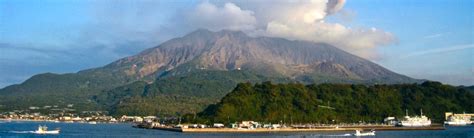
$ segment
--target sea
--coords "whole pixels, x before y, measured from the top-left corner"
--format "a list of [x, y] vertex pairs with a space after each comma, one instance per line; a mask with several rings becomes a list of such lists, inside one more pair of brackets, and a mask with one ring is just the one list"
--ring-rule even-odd
[[[347, 136], [355, 132], [312, 132], [290, 133], [281, 133], [277, 132], [267, 133], [185, 133], [165, 131], [153, 129], [141, 129], [132, 127], [132, 124], [124, 123], [117, 123], [113, 124], [105, 123], [92, 124], [82, 123], [60, 123], [48, 122], [26, 121], [0, 121], [0, 138], [7, 137], [75, 137], [81, 138], [88, 137], [97, 137], [118, 138], [122, 137], [126, 138], [130, 137], [145, 138], [149, 137], [152, 138], [218, 138], [275, 138], [314, 138], [339, 137], [350, 138], [355, 136]], [[468, 126], [447, 126], [445, 130], [433, 130], [411, 131], [376, 131], [376, 136], [368, 136], [366, 137], [389, 138], [431, 138], [429, 137], [438, 138], [474, 138], [474, 125], [470, 125]], [[39, 125], [45, 125], [50, 129], [54, 129], [58, 128], [61, 130], [60, 134], [43, 135], [31, 133], [33, 131], [37, 129]]]

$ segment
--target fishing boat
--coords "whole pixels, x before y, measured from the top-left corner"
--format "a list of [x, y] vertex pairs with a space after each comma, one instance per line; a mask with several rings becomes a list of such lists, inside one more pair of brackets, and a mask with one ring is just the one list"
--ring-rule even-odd
[[352, 134], [355, 136], [375, 136], [375, 130], [372, 129], [370, 132], [360, 132], [360, 130], [356, 130], [356, 133]]
[[399, 123], [400, 126], [411, 127], [418, 127], [429, 126], [431, 125], [431, 121], [428, 117], [424, 116], [422, 110], [420, 112], [420, 116], [416, 116], [412, 117], [408, 116], [408, 113], [406, 113], [406, 115], [403, 120]]
[[38, 134], [59, 134], [60, 130], [59, 129], [53, 130], [48, 130], [48, 127], [46, 126], [41, 126], [41, 124], [38, 128], [38, 130], [34, 131], [33, 132], [33, 133]]

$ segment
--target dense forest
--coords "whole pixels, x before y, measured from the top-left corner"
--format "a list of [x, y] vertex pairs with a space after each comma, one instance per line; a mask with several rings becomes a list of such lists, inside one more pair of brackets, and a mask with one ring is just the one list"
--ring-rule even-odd
[[230, 93], [225, 96], [219, 103], [209, 106], [202, 112], [196, 115], [187, 115], [183, 119], [189, 122], [220, 122], [224, 123], [245, 120], [249, 120], [278, 123], [278, 122], [307, 123], [336, 123], [345, 122], [347, 123], [365, 121], [363, 122], [380, 122], [387, 116], [403, 117], [406, 109], [410, 115], [419, 115], [421, 109], [434, 122], [440, 122], [444, 121], [444, 112], [474, 112], [474, 95], [470, 93], [465, 89], [448, 85], [444, 85], [438, 82], [432, 82], [428, 81], [421, 84], [372, 85], [372, 86], [352, 84], [317, 84], [307, 85], [295, 83], [287, 84], [272, 84], [271, 81], [253, 85], [250, 83], [241, 83]]

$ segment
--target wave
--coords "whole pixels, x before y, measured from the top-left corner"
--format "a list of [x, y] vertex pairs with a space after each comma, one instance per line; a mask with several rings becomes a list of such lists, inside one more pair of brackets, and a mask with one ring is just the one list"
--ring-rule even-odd
[[314, 135], [314, 134], [310, 136], [326, 137], [340, 137], [353, 136], [352, 134], [332, 134], [328, 135], [320, 134], [316, 134]]
[[34, 133], [34, 131], [9, 131], [9, 133]]
[[353, 136], [350, 134], [342, 134], [338, 135], [321, 135], [324, 136], [334, 136], [338, 137], [343, 136]]

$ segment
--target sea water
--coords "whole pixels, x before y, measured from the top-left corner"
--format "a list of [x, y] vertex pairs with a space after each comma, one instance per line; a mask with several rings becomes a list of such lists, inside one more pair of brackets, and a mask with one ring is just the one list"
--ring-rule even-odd
[[[168, 138], [169, 137], [184, 138], [188, 137], [207, 138], [212, 137], [233, 138], [248, 137], [263, 138], [267, 137], [288, 138], [308, 138], [331, 137], [341, 137], [348, 138], [353, 137], [349, 135], [355, 132], [311, 132], [289, 133], [274, 133], [276, 132], [268, 133], [187, 133], [173, 132], [151, 129], [145, 129], [133, 128], [132, 124], [122, 123], [113, 124], [101, 123], [96, 124], [78, 123], [62, 123], [46, 122], [24, 121], [0, 121], [0, 137], [114, 137], [158, 137], [160, 138], [164, 137]], [[474, 125], [467, 126], [447, 126], [445, 130], [398, 131], [376, 131], [376, 136], [369, 136], [367, 137], [394, 138], [398, 137], [407, 138], [421, 138], [428, 137], [451, 138], [474, 138]], [[61, 130], [60, 134], [43, 135], [31, 133], [33, 131], [37, 129], [39, 125], [46, 125], [50, 130], [58, 128]]]

